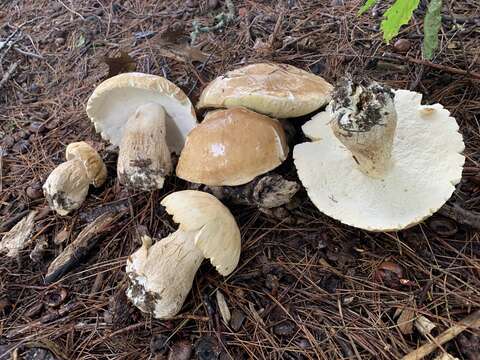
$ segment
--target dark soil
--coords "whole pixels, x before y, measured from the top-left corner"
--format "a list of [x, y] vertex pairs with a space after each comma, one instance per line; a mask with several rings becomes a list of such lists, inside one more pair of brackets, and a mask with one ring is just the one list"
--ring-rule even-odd
[[[422, 24], [425, 0], [409, 25], [403, 27], [396, 46], [383, 44], [378, 26], [386, 3], [358, 18], [359, 0], [235, 0], [233, 20], [229, 23], [224, 0], [151, 1], [141, 0], [0, 1], [0, 41], [13, 40], [0, 50], [0, 107], [0, 230], [6, 232], [31, 209], [38, 209], [33, 239], [47, 239], [49, 245], [43, 257], [29, 257], [35, 242], [13, 261], [0, 255], [0, 358], [89, 359], [259, 359], [398, 359], [430, 340], [414, 329], [407, 331], [396, 323], [399, 309], [411, 309], [414, 316], [424, 315], [436, 325], [433, 337], [480, 307], [480, 238], [477, 230], [437, 214], [424, 223], [398, 233], [371, 233], [345, 226], [319, 213], [301, 190], [292, 209], [266, 214], [252, 207], [230, 206], [242, 230], [242, 254], [240, 266], [225, 280], [207, 262], [201, 267], [181, 314], [173, 320], [159, 321], [146, 317], [125, 299], [125, 258], [139, 247], [138, 229], [145, 227], [153, 237], [162, 238], [175, 227], [159, 203], [166, 193], [190, 187], [178, 178], [170, 177], [164, 191], [131, 193], [116, 183], [116, 151], [96, 133], [85, 112], [86, 101], [95, 86], [114, 72], [135, 70], [167, 77], [183, 89], [195, 103], [206, 84], [215, 77], [247, 63], [270, 61], [291, 64], [316, 73], [333, 83], [346, 74], [424, 93], [424, 103], [442, 103], [458, 121], [467, 147], [464, 176], [449, 204], [457, 204], [469, 212], [480, 208], [480, 5], [477, 0], [445, 1], [440, 53], [430, 62], [421, 59]], [[66, 144], [86, 139], [101, 153], [110, 173], [106, 184], [98, 189], [92, 188], [84, 205], [63, 218], [49, 211], [46, 200], [36, 191], [56, 165], [64, 161]], [[111, 208], [125, 212], [86, 258], [54, 284], [45, 285], [44, 278], [49, 264], [92, 219]], [[480, 330], [471, 329], [443, 346], [446, 351], [461, 359], [479, 359]], [[223, 322], [216, 303], [215, 290], [221, 290], [234, 317], [230, 326]], [[222, 20], [228, 24], [213, 31], [197, 34], [195, 50], [188, 46], [195, 22], [208, 26]], [[291, 159], [279, 169], [289, 180], [296, 177]], [[52, 290], [66, 296], [61, 303], [50, 307]], [[298, 128], [307, 118], [293, 120], [299, 141], [302, 137]], [[380, 265], [386, 261], [399, 265], [401, 271], [388, 272], [396, 267]], [[123, 62], [107, 60], [122, 56]]]

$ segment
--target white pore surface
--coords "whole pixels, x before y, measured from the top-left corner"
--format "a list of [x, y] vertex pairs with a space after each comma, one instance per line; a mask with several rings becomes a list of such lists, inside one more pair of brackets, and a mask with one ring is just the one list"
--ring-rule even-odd
[[196, 120], [192, 114], [192, 108], [190, 102], [183, 103], [174, 98], [167, 95], [163, 96], [157, 91], [135, 88], [117, 88], [102, 94], [91, 103], [92, 108], [89, 113], [95, 114], [94, 122], [96, 130], [101, 133], [102, 137], [115, 145], [119, 145], [123, 134], [124, 126], [130, 116], [135, 113], [136, 109], [141, 105], [151, 102], [158, 103], [164, 107], [166, 114], [166, 124], [167, 144], [170, 150], [179, 154], [184, 145], [186, 137], [190, 130], [197, 125]]
[[435, 212], [449, 199], [461, 177], [465, 158], [461, 154], [464, 149], [464, 143], [457, 123], [440, 104], [421, 106], [421, 94], [405, 90], [396, 90], [395, 95], [395, 105], [397, 113], [397, 129], [393, 145], [392, 160], [392, 167], [383, 179], [374, 179], [361, 172], [347, 149], [335, 136], [330, 127], [330, 109], [317, 115], [303, 126], [303, 131], [313, 142], [300, 144], [294, 147], [293, 155], [298, 174], [312, 201], [320, 211], [348, 225], [372, 231], [384, 231], [399, 230], [418, 223]]

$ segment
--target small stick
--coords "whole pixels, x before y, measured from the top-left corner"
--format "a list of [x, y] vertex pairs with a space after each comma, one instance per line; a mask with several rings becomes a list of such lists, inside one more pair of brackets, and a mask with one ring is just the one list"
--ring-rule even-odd
[[11, 76], [15, 71], [19, 63], [18, 62], [14, 62], [16, 63], [11, 64], [0, 81], [0, 88], [8, 81]]
[[465, 330], [470, 327], [475, 328], [480, 327], [480, 310], [478, 310], [473, 313], [455, 325], [454, 325], [433, 339], [433, 342], [426, 344], [415, 350], [406, 355], [402, 360], [418, 360], [423, 358], [428, 355], [432, 352], [439, 346], [451, 340]]
[[412, 63], [424, 65], [444, 71], [456, 74], [463, 75], [467, 75], [480, 81], [480, 73], [461, 69], [452, 67], [447, 65], [437, 64], [427, 60], [419, 59], [407, 56], [400, 56], [402, 55], [388, 53], [387, 56], [393, 58], [400, 60], [406, 60]]
[[457, 205], [451, 206], [445, 205], [437, 211], [442, 215], [452, 219], [462, 224], [468, 225], [474, 228], [480, 229], [480, 213], [466, 210], [461, 207]]

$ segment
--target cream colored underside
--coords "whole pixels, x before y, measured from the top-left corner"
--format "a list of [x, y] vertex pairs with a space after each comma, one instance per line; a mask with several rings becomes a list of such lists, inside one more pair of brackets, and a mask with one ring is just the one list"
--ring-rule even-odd
[[465, 159], [461, 154], [464, 149], [464, 143], [455, 119], [449, 116], [449, 112], [439, 104], [428, 106], [421, 106], [421, 94], [405, 90], [396, 90], [395, 95], [395, 105], [398, 116], [397, 132], [395, 136], [392, 155], [393, 165], [389, 173], [382, 179], [373, 179], [360, 172], [350, 153], [334, 135], [330, 127], [330, 109], [317, 115], [303, 126], [304, 133], [315, 142], [296, 145], [293, 154], [298, 174], [312, 201], [322, 212], [346, 224], [372, 231], [388, 231], [406, 228], [420, 222], [438, 210], [451, 196], [462, 175], [462, 170]]

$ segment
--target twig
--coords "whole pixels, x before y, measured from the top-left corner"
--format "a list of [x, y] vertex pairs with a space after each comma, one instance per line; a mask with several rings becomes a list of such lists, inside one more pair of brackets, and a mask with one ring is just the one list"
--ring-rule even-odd
[[427, 60], [413, 58], [413, 57], [398, 55], [399, 54], [385, 53], [386, 57], [389, 57], [404, 61], [406, 60], [412, 63], [424, 65], [444, 71], [456, 74], [465, 75], [470, 76], [476, 80], [480, 80], [480, 73], [461, 69], [445, 65], [437, 64]]
[[3, 223], [0, 227], [0, 233], [6, 232], [7, 231], [21, 219], [25, 216], [31, 211], [29, 210], [25, 210], [15, 215], [11, 218]]
[[0, 81], [0, 88], [8, 81], [11, 76], [15, 71], [19, 63], [17, 62], [13, 63], [12, 63]]
[[58, 0], [60, 4], [64, 7], [70, 12], [78, 16], [83, 20], [85, 20], [85, 19], [81, 14], [76, 11], [72, 9], [71, 9], [60, 0]]
[[442, 215], [452, 219], [456, 221], [461, 224], [468, 225], [476, 229], [480, 229], [480, 213], [469, 211], [457, 205], [451, 206], [445, 205], [437, 211]]
[[403, 360], [418, 360], [423, 358], [428, 355], [438, 347], [454, 338], [469, 327], [475, 328], [480, 326], [480, 310], [478, 310], [473, 313], [455, 325], [451, 327], [433, 339], [433, 342], [424, 345], [412, 352], [411, 352], [401, 359]]
[[26, 56], [35, 58], [39, 59], [43, 59], [43, 56], [38, 54], [33, 53], [25, 51], [17, 47], [14, 47], [14, 50], [19, 53]]

